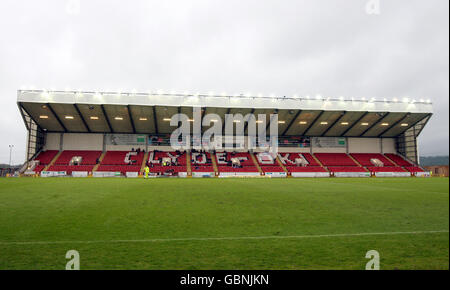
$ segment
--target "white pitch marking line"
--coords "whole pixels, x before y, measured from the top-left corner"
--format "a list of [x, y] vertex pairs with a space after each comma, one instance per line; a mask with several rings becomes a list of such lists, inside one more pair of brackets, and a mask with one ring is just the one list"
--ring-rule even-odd
[[0, 245], [22, 245], [45, 244], [68, 244], [72, 243], [81, 244], [108, 243], [140, 243], [163, 242], [192, 241], [205, 241], [228, 240], [253, 240], [276, 239], [299, 239], [316, 238], [339, 237], [369, 236], [394, 235], [409, 235], [424, 234], [445, 233], [449, 233], [449, 230], [443, 230], [439, 231], [423, 231], [401, 232], [390, 232], [368, 233], [333, 234], [311, 235], [283, 236], [270, 236], [248, 237], [232, 237], [188, 238], [178, 238], [156, 239], [119, 240], [105, 240], [83, 241], [30, 241], [18, 242], [20, 241], [12, 242], [0, 242]]

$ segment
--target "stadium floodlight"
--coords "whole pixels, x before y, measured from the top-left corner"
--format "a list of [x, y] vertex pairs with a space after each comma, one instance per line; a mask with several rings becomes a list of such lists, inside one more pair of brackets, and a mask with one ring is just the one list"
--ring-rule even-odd
[[340, 96], [339, 99], [340, 101], [344, 101], [344, 97], [342, 96]]
[[93, 120], [99, 120], [99, 117], [97, 116], [91, 116], [90, 119]]
[[323, 98], [319, 95], [317, 95], [316, 98], [316, 100], [321, 100]]
[[393, 99], [394, 102], [398, 102], [398, 99], [396, 98]]
[[410, 125], [407, 123], [403, 123], [399, 126], [404, 127], [406, 127]]
[[369, 124], [370, 123], [364, 122], [360, 124], [362, 125], [360, 126], [368, 126]]
[[389, 126], [389, 123], [382, 123], [381, 126]]
[[279, 124], [285, 124], [287, 122], [283, 121], [278, 121]]
[[426, 102], [428, 103], [431, 103], [431, 100], [429, 99], [428, 98]]
[[191, 122], [194, 122], [194, 119], [190, 119], [187, 121]]
[[341, 122], [341, 125], [345, 126], [349, 125], [349, 122]]
[[66, 117], [65, 115], [65, 119], [74, 119], [74, 116], [67, 115]]
[[300, 121], [299, 124], [302, 125], [306, 125], [307, 123], [307, 121]]
[[171, 118], [164, 118], [163, 121], [170, 122], [171, 120]]
[[403, 98], [403, 102], [405, 103], [408, 103], [409, 101], [409, 99], [407, 98]]
[[306, 99], [309, 100], [310, 98], [309, 94], [307, 97], [306, 95]]
[[322, 125], [328, 125], [328, 122], [324, 121], [319, 123]]
[[123, 120], [123, 117], [118, 116], [113, 119], [120, 121]]
[[139, 118], [140, 121], [147, 121], [148, 119], [144, 117]]
[[47, 119], [50, 118], [46, 115], [40, 115], [39, 118], [42, 119]]

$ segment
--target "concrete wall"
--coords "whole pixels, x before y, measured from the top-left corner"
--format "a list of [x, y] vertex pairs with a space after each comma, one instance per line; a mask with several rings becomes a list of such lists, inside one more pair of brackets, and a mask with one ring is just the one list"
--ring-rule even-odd
[[383, 149], [383, 153], [397, 153], [396, 150], [396, 142], [395, 138], [384, 138], [382, 139]]
[[60, 150], [60, 133], [47, 133], [46, 136], [46, 142], [44, 146], [44, 150]]
[[349, 153], [381, 153], [381, 139], [377, 138], [348, 138]]
[[103, 150], [103, 134], [79, 134], [65, 133], [63, 136], [63, 150]]

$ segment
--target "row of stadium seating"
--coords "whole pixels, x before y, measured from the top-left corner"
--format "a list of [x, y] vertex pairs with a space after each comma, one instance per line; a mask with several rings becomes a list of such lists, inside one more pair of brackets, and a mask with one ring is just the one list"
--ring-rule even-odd
[[[259, 172], [258, 166], [263, 173], [272, 172], [323, 172], [423, 172], [421, 168], [413, 164], [396, 154], [358, 153], [347, 154], [343, 153], [278, 153], [276, 160], [268, 154], [255, 154], [247, 152], [219, 152], [214, 155], [206, 152], [191, 152], [191, 172], [214, 172], [213, 157], [217, 167], [218, 172]], [[107, 151], [101, 160], [102, 151], [64, 150], [46, 171], [65, 171], [69, 174], [73, 171], [85, 171], [92, 172], [97, 164], [96, 171], [117, 172], [124, 174], [128, 172], [140, 172], [143, 167], [145, 153], [133, 151]], [[149, 165], [151, 173], [171, 172], [176, 173], [187, 171], [187, 156], [185, 152], [171, 152], [153, 151], [148, 153], [148, 159], [144, 162]], [[35, 159], [40, 162], [33, 170], [38, 173], [46, 168], [59, 153], [55, 150], [42, 151]], [[374, 159], [380, 160], [383, 166], [376, 166], [372, 163]], [[79, 157], [79, 164], [74, 164], [74, 157]]]

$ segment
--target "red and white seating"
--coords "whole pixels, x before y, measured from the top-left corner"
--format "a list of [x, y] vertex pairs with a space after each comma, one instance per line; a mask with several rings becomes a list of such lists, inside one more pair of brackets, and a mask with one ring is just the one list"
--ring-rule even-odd
[[358, 166], [347, 154], [343, 153], [315, 153], [316, 158], [325, 166]]
[[425, 172], [424, 171], [422, 168], [415, 166], [411, 166], [409, 167], [405, 167], [406, 170], [413, 173], [421, 172]]
[[382, 154], [372, 153], [351, 153], [353, 154], [349, 154], [363, 166], [371, 166], [369, 167], [376, 166], [370, 161], [373, 159], [377, 159], [382, 162], [384, 166], [396, 166]]
[[352, 172], [350, 173], [357, 172], [367, 172], [367, 171], [364, 167], [354, 166], [334, 166], [332, 167], [328, 167], [328, 170], [331, 172]]
[[403, 168], [394, 166], [391, 166], [387, 167], [367, 167], [367, 169], [371, 172], [402, 172], [406, 172]]
[[[70, 175], [74, 171], [81, 171], [92, 172], [93, 169], [102, 153], [102, 151], [94, 151], [72, 150], [64, 150], [60, 155], [53, 165], [49, 167], [48, 171], [66, 171]], [[80, 157], [81, 161], [79, 165], [74, 165], [70, 163], [74, 157]]]
[[[149, 153], [149, 157], [147, 163], [150, 168], [150, 172], [155, 173], [160, 173], [171, 172], [176, 173], [183, 172], [187, 172], [186, 161], [186, 152], [165, 152], [157, 151], [155, 152], [153, 151]], [[165, 166], [163, 165], [164, 161], [168, 162], [169, 164]]]
[[93, 165], [97, 164], [97, 159], [101, 156], [102, 152], [103, 151], [92, 151], [72, 150], [64, 150], [58, 158], [55, 163], [55, 165], [70, 165], [72, 158], [77, 157], [82, 157], [80, 166], [81, 165]]
[[213, 164], [212, 163], [211, 154], [206, 152], [192, 152], [191, 155], [191, 170], [194, 172], [214, 172]]
[[100, 165], [97, 169], [98, 172], [121, 172], [122, 174], [126, 174], [126, 172], [140, 172], [141, 167], [143, 160], [144, 152], [129, 151], [107, 151]]
[[[250, 153], [246, 152], [232, 153], [234, 152], [217, 152], [216, 155], [216, 159], [219, 172], [255, 172], [255, 173], [259, 172], [252, 159]], [[233, 159], [239, 160], [240, 167], [233, 167], [231, 163]]]
[[40, 165], [46, 165], [50, 164], [53, 159], [58, 153], [60, 151], [54, 150], [46, 150], [48, 151], [43, 151], [33, 160], [38, 160]]
[[409, 162], [402, 157], [396, 154], [388, 153], [387, 152], [386, 156], [393, 161], [398, 165], [403, 167], [404, 166], [409, 166], [407, 167], [414, 166], [414, 165]]

